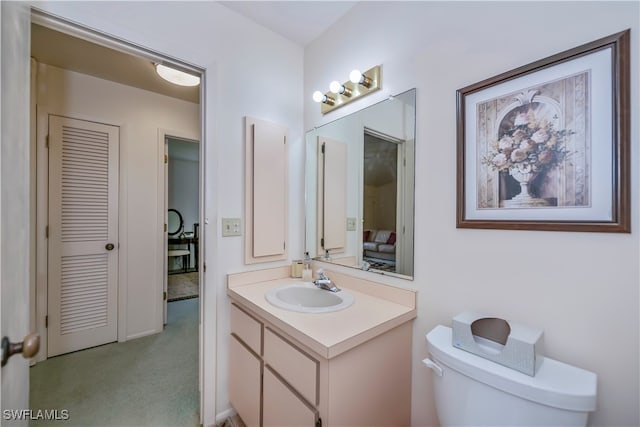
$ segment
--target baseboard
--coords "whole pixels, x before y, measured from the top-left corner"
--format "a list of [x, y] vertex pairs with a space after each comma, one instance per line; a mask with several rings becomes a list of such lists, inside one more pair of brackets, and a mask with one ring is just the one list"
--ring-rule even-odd
[[126, 338], [127, 342], [129, 340], [140, 338], [147, 336], [152, 335], [159, 333], [159, 332], [154, 329], [150, 330], [149, 330], [129, 335]]
[[215, 419], [216, 425], [221, 425], [227, 418], [232, 417], [238, 413], [232, 408], [230, 408], [218, 414], [217, 414]]

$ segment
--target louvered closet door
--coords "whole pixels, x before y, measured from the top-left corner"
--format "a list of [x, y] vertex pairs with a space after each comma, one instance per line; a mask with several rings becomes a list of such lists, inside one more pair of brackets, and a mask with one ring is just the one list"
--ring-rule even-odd
[[53, 356], [115, 341], [117, 336], [118, 188], [118, 161], [119, 127], [56, 116], [49, 116], [49, 246], [48, 291], [48, 356]]

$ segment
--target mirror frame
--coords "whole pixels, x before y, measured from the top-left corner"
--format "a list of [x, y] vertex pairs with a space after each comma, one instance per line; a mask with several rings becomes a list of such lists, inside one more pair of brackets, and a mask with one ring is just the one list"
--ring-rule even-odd
[[[417, 127], [416, 100], [417, 88], [411, 88], [396, 95], [392, 95], [380, 101], [321, 125], [308, 130], [305, 134], [305, 229], [304, 250], [309, 251], [309, 244], [315, 247], [309, 252], [315, 255], [314, 260], [331, 263], [333, 265], [338, 265], [363, 270], [377, 274], [390, 276], [410, 280], [414, 280], [415, 262], [415, 143]], [[407, 242], [410, 246], [411, 255], [410, 274], [406, 274], [349, 265], [338, 261], [326, 260], [324, 256], [318, 254], [313, 241], [308, 240], [317, 234], [317, 224], [315, 224], [316, 230], [309, 230], [309, 221], [314, 218], [318, 221], [317, 214], [309, 211], [318, 208], [316, 203], [317, 189], [313, 189], [309, 184], [309, 174], [313, 166], [317, 177], [317, 169], [313, 165], [317, 163], [317, 159], [310, 158], [310, 150], [315, 151], [312, 146], [314, 141], [320, 136], [318, 132], [327, 126], [351, 117], [357, 120], [363, 112], [406, 94], [412, 94], [414, 103], [407, 103], [414, 108], [412, 122], [408, 128], [405, 121], [404, 127], [411, 130], [411, 137], [406, 140], [412, 142], [412, 152], [410, 161], [411, 165], [410, 187], [411, 199], [406, 202], [405, 209], [410, 209], [411, 221], [411, 241]], [[360, 234], [356, 239], [362, 247], [364, 227], [362, 223], [363, 205], [363, 194], [361, 194], [358, 201], [358, 215], [356, 219], [357, 225], [355, 232]], [[362, 172], [363, 164], [358, 164], [358, 171], [359, 191], [363, 191]], [[359, 257], [356, 250], [355, 256], [358, 263], [366, 266]], [[370, 129], [366, 125], [364, 130]], [[349, 254], [344, 254], [349, 258]]]
[[175, 212], [178, 216], [179, 222], [179, 226], [177, 231], [173, 232], [172, 233], [170, 229], [169, 231], [169, 221], [167, 218], [167, 232], [169, 236], [175, 236], [180, 234], [184, 228], [184, 223], [183, 218], [181, 214], [178, 210], [174, 209], [168, 209], [168, 217], [170, 212]]

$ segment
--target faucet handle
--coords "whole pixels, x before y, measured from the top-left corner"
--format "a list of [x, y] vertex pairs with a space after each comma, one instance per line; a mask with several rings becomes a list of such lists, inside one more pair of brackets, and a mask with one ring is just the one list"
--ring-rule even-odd
[[328, 279], [324, 272], [325, 271], [321, 268], [320, 267], [317, 271], [318, 278], [322, 280], [323, 279]]

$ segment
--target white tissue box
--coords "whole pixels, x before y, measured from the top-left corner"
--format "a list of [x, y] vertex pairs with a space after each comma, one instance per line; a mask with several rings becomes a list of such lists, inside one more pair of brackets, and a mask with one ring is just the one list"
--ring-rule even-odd
[[533, 377], [544, 360], [543, 353], [543, 331], [516, 323], [506, 321], [502, 319], [493, 318], [476, 313], [466, 312], [459, 314], [453, 318], [452, 327], [452, 342], [453, 346], [469, 352], [529, 375]]

